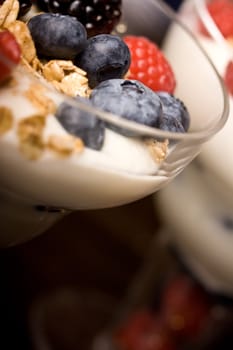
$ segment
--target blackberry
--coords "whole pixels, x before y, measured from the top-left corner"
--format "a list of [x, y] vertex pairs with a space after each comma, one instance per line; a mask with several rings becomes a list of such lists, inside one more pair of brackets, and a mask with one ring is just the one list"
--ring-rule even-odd
[[121, 16], [121, 8], [122, 0], [37, 0], [38, 6], [44, 11], [65, 14], [76, 17], [86, 28], [88, 37], [99, 34], [109, 34], [114, 28], [119, 21]]
[[19, 13], [18, 17], [22, 17], [23, 16], [27, 13], [28, 13], [31, 8], [32, 4], [32, 1], [30, 0], [19, 0], [20, 10], [19, 8]]
[[37, 0], [35, 1], [40, 10], [42, 10], [44, 12], [49, 12], [49, 8], [48, 5], [49, 7], [48, 3], [49, 5], [49, 0]]

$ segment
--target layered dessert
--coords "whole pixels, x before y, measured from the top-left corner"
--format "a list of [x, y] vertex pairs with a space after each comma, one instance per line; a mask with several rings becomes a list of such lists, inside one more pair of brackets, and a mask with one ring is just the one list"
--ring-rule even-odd
[[[203, 97], [195, 85], [190, 99], [189, 90], [192, 86], [192, 77], [175, 65], [180, 53], [172, 52], [172, 42], [167, 41], [163, 51], [148, 37], [143, 36], [143, 28], [140, 36], [134, 34], [127, 21], [127, 12], [131, 8], [130, 1], [112, 1], [68, 2], [39, 1], [32, 8], [30, 3], [16, 0], [5, 0], [0, 7], [1, 77], [0, 105], [1, 109], [1, 149], [0, 156], [1, 170], [1, 190], [10, 205], [15, 206], [14, 195], [19, 203], [31, 203], [30, 208], [40, 208], [38, 221], [43, 210], [54, 212], [58, 208], [64, 208], [68, 210], [102, 208], [128, 203], [154, 192], [178, 174], [199, 152], [200, 145], [212, 136], [225, 123], [227, 115], [227, 102], [221, 82], [214, 69], [202, 51], [188, 33], [180, 26], [187, 40], [207, 67], [206, 81], [210, 81], [218, 98], [215, 106], [204, 111], [208, 116], [204, 121], [193, 102], [193, 94], [201, 102]], [[143, 25], [148, 24], [143, 21], [147, 7], [143, 5], [140, 16]], [[152, 12], [164, 10], [149, 2]], [[184, 58], [190, 54], [188, 49], [182, 53]]]
[[212, 292], [232, 298], [233, 294], [232, 253], [233, 242], [232, 238], [233, 222], [232, 207], [233, 203], [232, 198], [233, 189], [232, 174], [231, 170], [233, 166], [232, 157], [233, 104], [232, 93], [232, 40], [233, 34], [232, 27], [233, 5], [231, 1], [223, 0], [211, 0], [209, 1], [189, 1], [185, 2], [181, 11], [181, 16], [211, 58], [222, 77], [228, 91], [230, 102], [230, 116], [226, 124], [220, 132], [211, 140], [204, 145], [202, 151], [198, 157], [181, 176], [155, 197], [156, 206], [160, 211], [167, 229], [169, 238], [178, 251], [185, 265], [189, 267], [196, 277]]
[[151, 282], [151, 289], [148, 299], [137, 300], [136, 306], [126, 313], [121, 314], [115, 321], [113, 327], [101, 336], [97, 337], [94, 343], [94, 349], [97, 350], [105, 347], [112, 350], [152, 350], [200, 349], [206, 350], [223, 348], [227, 349], [232, 347], [232, 329], [233, 323], [232, 304], [226, 302], [224, 306], [222, 301], [207, 292], [199, 282], [191, 277], [188, 273], [178, 267], [175, 261], [171, 269], [164, 269], [158, 281], [157, 275]]

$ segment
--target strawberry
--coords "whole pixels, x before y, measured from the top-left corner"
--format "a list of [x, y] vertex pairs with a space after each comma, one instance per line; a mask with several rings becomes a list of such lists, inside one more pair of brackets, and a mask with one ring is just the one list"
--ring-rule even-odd
[[190, 276], [180, 274], [170, 281], [163, 292], [161, 303], [161, 313], [167, 326], [176, 336], [184, 338], [194, 338], [199, 335], [210, 315], [210, 308], [211, 306], [206, 293]]
[[5, 30], [0, 32], [0, 82], [1, 82], [8, 78], [10, 75], [12, 71], [20, 61], [21, 57], [21, 50], [19, 45], [16, 40], [14, 35], [9, 31]]
[[[222, 34], [225, 38], [228, 38], [233, 36], [233, 4], [232, 0], [210, 0], [208, 4], [207, 3], [207, 8], [215, 23]], [[207, 34], [204, 28], [202, 26], [202, 32], [206, 34]]]
[[229, 63], [228, 63], [226, 68], [224, 77], [224, 81], [228, 90], [231, 95], [233, 95], [233, 61], [229, 61]]
[[167, 330], [163, 325], [159, 317], [148, 310], [138, 310], [131, 314], [127, 320], [116, 330], [113, 336], [116, 345], [119, 350], [175, 350], [175, 346], [169, 332]]
[[150, 88], [155, 91], [165, 91], [173, 94], [176, 84], [174, 73], [168, 61], [162, 52], [157, 45], [148, 39], [144, 37], [140, 37], [134, 36], [129, 35], [124, 37], [124, 41], [128, 46], [130, 50], [131, 56], [131, 64], [129, 70], [129, 74], [128, 78], [138, 80], [140, 81]]

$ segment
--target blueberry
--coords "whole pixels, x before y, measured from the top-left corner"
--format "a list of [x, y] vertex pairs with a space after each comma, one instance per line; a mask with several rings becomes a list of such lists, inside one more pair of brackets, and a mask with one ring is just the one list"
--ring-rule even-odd
[[33, 17], [29, 20], [28, 25], [31, 35], [35, 44], [38, 55], [52, 58], [63, 59], [73, 59], [79, 52], [83, 50], [86, 44], [87, 40], [87, 35], [85, 27], [75, 18], [68, 15], [63, 15], [51, 13], [43, 13]]
[[162, 108], [163, 112], [160, 118], [159, 125], [158, 127], [162, 130], [164, 130], [174, 132], [179, 132], [183, 133], [187, 131], [189, 127], [190, 121], [190, 117], [188, 111], [183, 102], [171, 94], [166, 92], [157, 92], [157, 94], [161, 100], [162, 104]]
[[[159, 119], [161, 116], [162, 109], [160, 99], [153, 91], [140, 82], [135, 80], [111, 79], [102, 82], [95, 88], [92, 91], [90, 98], [95, 107], [103, 109], [104, 111], [112, 113], [127, 119], [142, 124], [153, 127], [157, 127]], [[108, 127], [126, 136], [136, 136], [133, 132], [122, 129], [112, 124], [107, 124]]]
[[87, 44], [84, 50], [76, 57], [75, 61], [76, 65], [86, 71], [89, 80], [89, 84], [92, 89], [102, 81], [114, 78], [123, 78], [127, 71], [130, 65], [130, 52], [128, 47], [121, 38], [115, 35], [107, 34], [101, 34], [92, 37], [87, 40]]
[[222, 218], [222, 222], [224, 227], [227, 231], [231, 231], [232, 233], [233, 229], [233, 218], [227, 216]]
[[[71, 134], [76, 136], [82, 139], [86, 147], [88, 147], [97, 150], [101, 149], [103, 145], [105, 132], [105, 127], [104, 122], [99, 119], [92, 113], [78, 108], [64, 101], [58, 108], [55, 115], [64, 128]], [[91, 106], [91, 102], [85, 98], [77, 97], [78, 100], [87, 105]]]

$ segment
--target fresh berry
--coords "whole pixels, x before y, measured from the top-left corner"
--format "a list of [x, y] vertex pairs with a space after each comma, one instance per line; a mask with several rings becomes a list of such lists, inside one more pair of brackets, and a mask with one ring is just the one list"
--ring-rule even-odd
[[64, 14], [67, 14], [77, 18], [81, 22], [82, 22], [86, 29], [89, 37], [94, 35], [106, 33], [111, 33], [114, 28], [119, 21], [121, 16], [121, 0], [37, 0], [38, 5], [42, 10], [47, 11]]
[[113, 338], [114, 342], [119, 350], [175, 350], [175, 347], [169, 333], [157, 316], [151, 312], [147, 310], [139, 310], [131, 315], [120, 327], [114, 331]]
[[157, 93], [161, 100], [162, 104], [162, 112], [163, 112], [160, 118], [159, 125], [159, 129], [168, 131], [177, 132], [185, 132], [188, 130], [190, 122], [190, 116], [186, 107], [183, 102], [171, 94], [170, 94], [166, 92], [159, 92]]
[[38, 9], [44, 12], [50, 12], [49, 9], [49, 0], [34, 0], [34, 3], [37, 5]]
[[79, 52], [83, 50], [86, 44], [87, 39], [85, 27], [78, 21], [74, 18], [70, 16], [66, 16], [58, 14], [47, 13], [43, 13], [35, 16], [31, 18], [28, 22], [28, 26], [32, 37], [35, 44], [38, 55], [51, 58], [62, 59], [73, 59]]
[[21, 49], [15, 38], [15, 37], [10, 31], [6, 30], [0, 32], [0, 80], [1, 82], [8, 78], [11, 74], [12, 71], [17, 65], [20, 61], [21, 57]]
[[203, 328], [209, 316], [210, 308], [210, 303], [204, 290], [190, 277], [186, 275], [180, 275], [175, 277], [169, 282], [164, 291], [161, 300], [161, 312], [168, 327], [178, 336], [186, 338], [195, 338]]
[[[103, 145], [105, 132], [105, 128], [104, 123], [93, 114], [82, 109], [72, 105], [67, 102], [63, 102], [58, 108], [56, 112], [56, 116], [59, 121], [66, 130], [73, 135], [78, 137], [82, 139], [86, 147], [88, 147], [97, 150], [101, 149]], [[78, 101], [87, 105], [91, 105], [91, 101], [85, 98], [77, 97]]]
[[19, 7], [20, 5], [18, 17], [21, 17], [28, 13], [32, 6], [32, 1], [30, 0], [19, 0]]
[[[90, 96], [93, 105], [107, 112], [115, 114], [131, 121], [138, 122], [138, 123], [153, 127], [157, 127], [159, 118], [160, 118], [162, 110], [160, 99], [155, 93], [139, 81], [119, 79], [110, 79], [102, 82], [93, 90]], [[114, 125], [108, 125], [108, 127], [126, 136], [136, 136], [133, 132]]]
[[107, 34], [99, 34], [88, 39], [85, 49], [76, 57], [75, 62], [80, 68], [87, 72], [88, 81], [91, 88], [93, 88], [98, 85], [102, 81], [114, 78], [123, 78], [128, 70], [130, 63], [130, 54], [129, 50], [127, 46], [121, 38], [115, 35]]
[[[210, 0], [207, 5], [207, 8], [213, 20], [220, 31], [225, 38], [232, 37], [233, 35], [233, 4], [232, 0]], [[203, 24], [201, 24], [201, 29], [203, 33], [207, 34], [206, 29], [205, 29]]]
[[225, 72], [224, 79], [226, 86], [230, 94], [233, 95], [233, 61], [230, 61], [227, 65]]
[[156, 91], [166, 91], [173, 94], [176, 84], [174, 73], [172, 69], [170, 64], [166, 58], [163, 53], [155, 43], [144, 37], [139, 36], [125, 36], [124, 39], [130, 50], [131, 56], [130, 74], [127, 78], [138, 80], [142, 82], [153, 90]]

